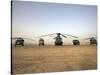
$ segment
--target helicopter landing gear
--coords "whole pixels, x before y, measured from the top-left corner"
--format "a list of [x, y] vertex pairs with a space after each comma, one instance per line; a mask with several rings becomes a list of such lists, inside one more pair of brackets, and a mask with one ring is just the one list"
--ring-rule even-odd
[[39, 46], [44, 46], [44, 43], [39, 43]]
[[63, 44], [62, 40], [61, 42], [57, 42], [56, 40], [55, 45], [56, 46], [62, 46]]
[[24, 43], [17, 44], [16, 42], [15, 46], [19, 45], [24, 46]]

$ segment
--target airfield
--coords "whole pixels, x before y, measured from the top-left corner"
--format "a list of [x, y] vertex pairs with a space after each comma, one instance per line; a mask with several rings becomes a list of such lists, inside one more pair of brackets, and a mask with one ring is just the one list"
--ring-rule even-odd
[[38, 73], [55, 72], [71, 71], [88, 70], [92, 70], [97, 69], [97, 46], [95, 45], [85, 45], [75, 46], [71, 45], [57, 46], [42, 46], [38, 47], [40, 46], [26, 45], [24, 46], [20, 46], [14, 47], [13, 45], [12, 50], [12, 70], [13, 74], [25, 74]]

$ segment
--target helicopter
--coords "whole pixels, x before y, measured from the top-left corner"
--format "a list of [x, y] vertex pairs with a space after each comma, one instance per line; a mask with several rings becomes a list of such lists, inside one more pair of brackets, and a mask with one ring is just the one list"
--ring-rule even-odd
[[80, 45], [80, 41], [76, 39], [74, 40], [73, 41], [73, 45]]
[[44, 46], [44, 40], [45, 39], [41, 38], [39, 40], [39, 46]]
[[24, 46], [24, 39], [30, 40], [33, 41], [35, 40], [27, 38], [18, 37], [14, 37], [14, 38], [11, 39], [16, 39], [15, 44], [15, 46], [18, 45]]
[[87, 38], [84, 40], [89, 40], [90, 41], [90, 45], [97, 45], [97, 41], [96, 37], [89, 37], [91, 38]]
[[[41, 37], [45, 37], [45, 36], [48, 36], [51, 37], [52, 35], [56, 35], [56, 37], [53, 38], [55, 39], [54, 45], [55, 44], [55, 46], [62, 46], [63, 45], [63, 41], [62, 41], [63, 39], [61, 38], [64, 37], [64, 38], [67, 38], [66, 36], [69, 36], [74, 38], [79, 38], [75, 36], [69, 35], [68, 34], [63, 34], [63, 33], [53, 33], [53, 34], [43, 35], [43, 36], [39, 36], [40, 37], [40, 40], [39, 40], [39, 45], [44, 45], [44, 39], [42, 38], [42, 44], [41, 44], [40, 40], [41, 40]], [[79, 40], [73, 40], [73, 45], [80, 45], [80, 43]], [[63, 36], [61, 37], [61, 36]]]

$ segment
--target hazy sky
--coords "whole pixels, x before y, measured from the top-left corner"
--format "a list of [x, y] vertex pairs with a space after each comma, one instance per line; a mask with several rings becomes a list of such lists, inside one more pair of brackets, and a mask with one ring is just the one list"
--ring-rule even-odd
[[12, 30], [13, 36], [17, 36], [28, 37], [33, 38], [34, 36], [38, 36], [47, 34], [56, 33], [58, 32], [67, 34], [72, 35], [79, 36], [77, 37], [83, 38], [87, 37], [94, 36], [96, 35], [97, 27], [97, 8], [96, 6], [86, 5], [81, 5], [65, 4], [49, 3], [38, 2], [18, 1], [13, 1], [12, 12]]

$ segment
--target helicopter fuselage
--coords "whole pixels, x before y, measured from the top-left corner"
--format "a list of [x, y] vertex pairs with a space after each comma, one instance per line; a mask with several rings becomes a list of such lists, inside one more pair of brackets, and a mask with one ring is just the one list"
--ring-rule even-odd
[[55, 46], [58, 45], [58, 46], [62, 46], [63, 44], [62, 38], [61, 38], [59, 34], [58, 34], [56, 38], [55, 36]]
[[73, 40], [73, 45], [80, 45], [80, 41], [78, 40]]
[[20, 45], [24, 46], [24, 40], [22, 39], [17, 39], [15, 43], [15, 47], [16, 45]]
[[97, 45], [97, 40], [95, 39], [90, 39], [90, 45], [95, 44]]
[[41, 38], [39, 41], [39, 46], [44, 46], [44, 39]]

